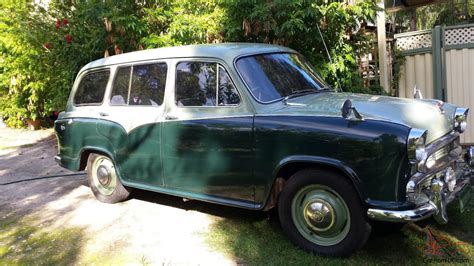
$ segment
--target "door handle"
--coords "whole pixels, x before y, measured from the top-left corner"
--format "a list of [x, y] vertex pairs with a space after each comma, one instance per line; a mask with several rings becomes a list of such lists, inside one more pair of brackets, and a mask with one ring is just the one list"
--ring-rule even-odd
[[102, 117], [109, 116], [109, 114], [107, 113], [101, 112], [98, 114]]
[[177, 120], [178, 118], [179, 117], [175, 116], [167, 114], [165, 117], [166, 120]]

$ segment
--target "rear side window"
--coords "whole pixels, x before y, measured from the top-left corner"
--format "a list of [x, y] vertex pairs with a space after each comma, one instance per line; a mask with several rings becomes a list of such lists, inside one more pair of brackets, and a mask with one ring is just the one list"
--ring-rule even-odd
[[175, 102], [177, 106], [219, 106], [238, 105], [240, 101], [240, 97], [228, 74], [224, 68], [217, 63], [199, 62], [182, 62], [177, 65], [176, 72]]
[[86, 74], [81, 80], [75, 94], [74, 99], [74, 104], [77, 105], [98, 104], [102, 103], [104, 96], [105, 91], [110, 74], [110, 70], [100, 70], [102, 71], [97, 71]]
[[111, 94], [110, 103], [113, 105], [126, 105], [127, 103], [129, 87], [130, 81], [131, 67], [126, 67], [122, 68], [118, 68], [115, 79], [113, 85], [112, 93]]
[[138, 65], [128, 67], [118, 68], [114, 82], [110, 100], [111, 105], [134, 105], [157, 106], [162, 105], [166, 85], [167, 67], [166, 63], [152, 63], [154, 64]]
[[134, 66], [133, 69], [132, 84], [131, 86], [129, 104], [132, 105], [152, 105], [154, 106], [162, 104], [163, 100], [166, 82], [167, 66], [165, 63], [159, 63], [157, 64], [142, 65]]

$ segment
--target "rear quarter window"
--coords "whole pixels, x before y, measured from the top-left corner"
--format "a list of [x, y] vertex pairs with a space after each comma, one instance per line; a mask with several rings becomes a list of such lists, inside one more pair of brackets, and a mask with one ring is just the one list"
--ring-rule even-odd
[[[162, 105], [166, 85], [167, 73], [167, 63], [158, 63], [135, 65], [131, 67], [122, 67], [118, 69], [113, 85], [110, 101], [110, 105], [133, 105], [156, 106]], [[132, 78], [129, 77], [132, 73]]]
[[110, 70], [101, 70], [88, 73], [83, 76], [81, 80], [74, 96], [74, 101], [73, 101], [75, 105], [94, 105], [101, 104], [103, 100], [105, 91], [110, 74]]

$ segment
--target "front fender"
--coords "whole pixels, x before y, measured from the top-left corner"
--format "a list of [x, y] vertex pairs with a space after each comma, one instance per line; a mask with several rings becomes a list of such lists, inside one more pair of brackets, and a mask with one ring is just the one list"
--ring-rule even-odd
[[345, 176], [349, 178], [353, 184], [361, 199], [365, 201], [366, 199], [366, 195], [361, 183], [362, 182], [354, 170], [342, 162], [336, 159], [324, 157], [317, 156], [301, 155], [293, 155], [285, 158], [280, 161], [273, 171], [273, 175], [276, 179], [278, 174], [282, 168], [292, 163], [307, 163], [321, 166], [325, 166], [342, 172]]
[[256, 197], [256, 202], [265, 202], [270, 192], [278, 172], [287, 165], [291, 163], [305, 163], [330, 167], [339, 171], [350, 179], [362, 200], [397, 201], [404, 200], [403, 187], [406, 177], [407, 170], [406, 153], [406, 140], [409, 130], [406, 126], [384, 121], [372, 120], [368, 119], [362, 122], [352, 122], [339, 117], [305, 116], [264, 116], [255, 118], [255, 156], [260, 159], [255, 165]]

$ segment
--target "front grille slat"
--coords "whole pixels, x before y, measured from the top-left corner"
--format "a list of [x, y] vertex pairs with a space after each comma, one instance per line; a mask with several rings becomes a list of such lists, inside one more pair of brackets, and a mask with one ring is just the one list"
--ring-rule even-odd
[[450, 144], [448, 144], [432, 154], [434, 160], [438, 160], [441, 159], [449, 154], [450, 149], [452, 145]]

